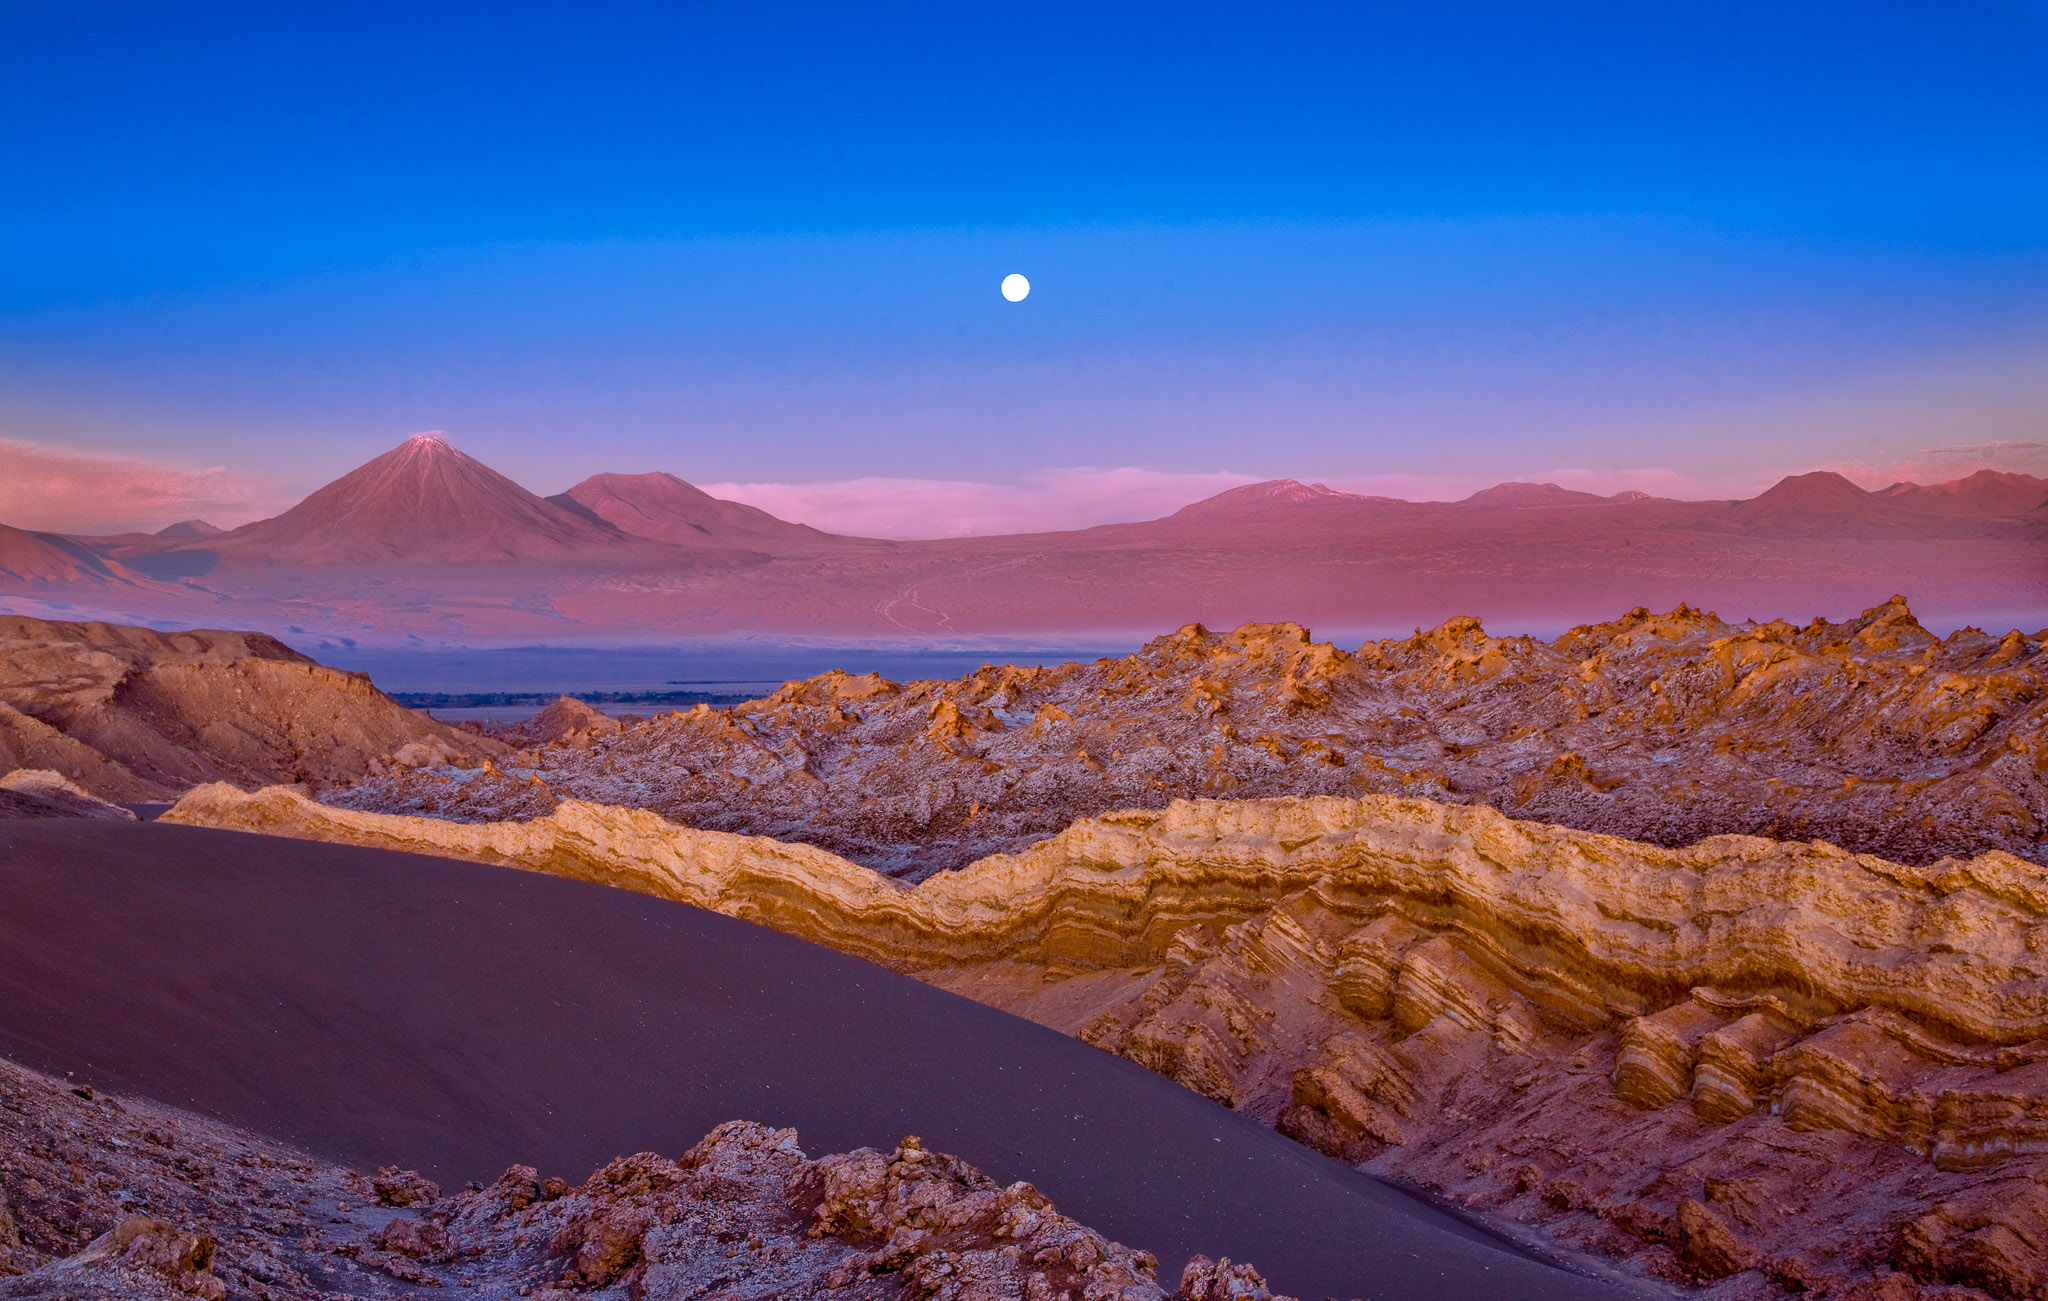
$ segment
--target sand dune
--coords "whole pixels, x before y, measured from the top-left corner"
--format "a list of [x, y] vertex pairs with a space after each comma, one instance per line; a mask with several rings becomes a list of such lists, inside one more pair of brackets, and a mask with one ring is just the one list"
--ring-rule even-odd
[[1278, 1289], [1302, 1296], [1595, 1298], [1614, 1290], [1529, 1260], [1469, 1224], [1314, 1154], [1159, 1077], [1057, 1033], [776, 932], [637, 894], [497, 868], [182, 827], [21, 821], [0, 827], [0, 949], [12, 998], [0, 1003], [0, 1051], [24, 1063], [194, 1108], [353, 1164], [415, 1163], [442, 1182], [489, 1181], [514, 1161], [583, 1171], [630, 1150], [679, 1153], [735, 1114], [798, 1127], [814, 1151], [891, 1144], [905, 1132], [966, 1158], [999, 1180], [1029, 1179], [1080, 1221], [1159, 1255], [1166, 1278], [1195, 1250], [1256, 1261]]
[[1329, 1152], [1540, 1224], [1674, 1278], [1709, 1280], [1755, 1272], [1790, 1290], [1881, 1288], [1900, 1270], [1929, 1285], [1993, 1278], [2001, 1296], [2048, 1292], [2048, 1198], [2018, 1195], [2048, 1175], [2048, 963], [2041, 955], [2048, 872], [2002, 852], [1912, 867], [1816, 844], [1721, 836], [1677, 850], [1505, 818], [1492, 810], [1386, 797], [1184, 802], [1086, 820], [1017, 855], [999, 855], [908, 887], [810, 846], [678, 827], [644, 811], [567, 803], [543, 820], [476, 825], [329, 809], [286, 790], [244, 793], [219, 785], [192, 792], [170, 820], [504, 863], [690, 902], [817, 940], [1079, 1036]]

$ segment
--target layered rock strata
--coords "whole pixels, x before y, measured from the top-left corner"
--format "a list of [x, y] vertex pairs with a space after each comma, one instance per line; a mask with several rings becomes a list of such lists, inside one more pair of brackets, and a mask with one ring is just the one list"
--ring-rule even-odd
[[361, 675], [322, 666], [263, 634], [213, 631], [168, 633], [105, 623], [63, 623], [0, 614], [0, 768], [51, 769], [94, 795], [116, 801], [167, 800], [197, 784], [224, 780], [246, 785], [301, 782], [317, 790], [399, 765], [476, 764], [508, 750], [497, 742], [444, 726], [389, 699]]
[[1048, 667], [991, 667], [956, 681], [898, 684], [870, 675], [826, 674], [734, 708], [671, 713], [620, 731], [574, 731], [490, 772], [399, 772], [338, 797], [349, 808], [484, 821], [542, 816], [564, 798], [649, 808], [692, 826], [808, 842], [909, 879], [1029, 844], [1080, 817], [1185, 798], [1400, 794], [1491, 806], [1514, 815], [1672, 846], [1729, 833], [1817, 839], [1911, 863], [1996, 849], [2048, 862], [2048, 656], [2042, 634], [1962, 632], [1936, 639], [1896, 600], [1847, 622], [1733, 624], [1687, 607], [1577, 628], [1553, 641], [1489, 635], [1471, 618], [1345, 652], [1290, 624], [1249, 625], [1224, 635], [1191, 625], [1127, 657]]
[[644, 891], [800, 934], [1085, 1038], [1366, 1168], [1414, 1181], [1672, 1277], [1726, 1281], [1719, 1295], [1767, 1295], [1779, 1290], [1972, 1286], [1997, 1296], [2048, 1297], [2048, 1200], [2011, 1194], [2048, 1174], [2048, 872], [2001, 851], [1913, 866], [1814, 844], [1727, 836], [1676, 849], [1507, 818], [1490, 809], [1392, 797], [1178, 802], [1084, 821], [1018, 855], [997, 855], [910, 888], [815, 847], [681, 828], [645, 811], [569, 802], [527, 823], [470, 824], [333, 809], [287, 791], [205, 787], [185, 797], [168, 820], [504, 863]]
[[1002, 1186], [975, 1168], [907, 1137], [891, 1152], [869, 1149], [812, 1159], [798, 1147], [796, 1131], [737, 1121], [722, 1125], [679, 1158], [643, 1153], [613, 1160], [578, 1186], [518, 1165], [491, 1184], [448, 1195], [415, 1173], [387, 1167], [369, 1178], [203, 1118], [143, 1102], [126, 1103], [0, 1062], [0, 1298], [88, 1301], [219, 1301], [231, 1296], [270, 1301], [456, 1295], [484, 1298], [595, 1295], [665, 1301], [716, 1295], [936, 1298], [952, 1301], [1068, 1301], [1112, 1296], [1124, 1301], [1277, 1301], [1253, 1267], [1197, 1257], [1171, 1292], [1156, 1281], [1156, 1260], [1068, 1219], [1027, 1182]]

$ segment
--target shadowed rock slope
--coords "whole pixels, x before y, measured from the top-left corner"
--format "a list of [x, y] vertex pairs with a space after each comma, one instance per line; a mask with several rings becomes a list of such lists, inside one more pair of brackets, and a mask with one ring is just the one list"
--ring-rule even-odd
[[1273, 1296], [1251, 1266], [1196, 1258], [1170, 1293], [1156, 1281], [1156, 1260], [1073, 1222], [1026, 1182], [1003, 1187], [960, 1159], [928, 1150], [912, 1135], [888, 1153], [866, 1148], [812, 1160], [797, 1146], [797, 1131], [731, 1121], [676, 1158], [645, 1152], [611, 1161], [579, 1185], [517, 1165], [491, 1184], [448, 1195], [415, 1172], [388, 1167], [369, 1177], [199, 1116], [144, 1102], [125, 1102], [0, 1063], [0, 1298], [75, 1301], [221, 1301], [233, 1295], [269, 1301], [457, 1295], [490, 1298], [589, 1294], [681, 1301], [744, 1285], [752, 1295], [1000, 1301], [1115, 1296], [1124, 1301], [1260, 1301]]
[[168, 799], [197, 784], [223, 780], [245, 785], [300, 782], [317, 788], [356, 779], [392, 764], [474, 762], [505, 751], [501, 744], [444, 726], [387, 698], [362, 675], [321, 666], [264, 634], [215, 631], [166, 633], [105, 623], [67, 623], [0, 615], [0, 769], [51, 769], [100, 798], [129, 801]]
[[1375, 1172], [1407, 1179], [1673, 1278], [1717, 1283], [1715, 1296], [1764, 1296], [1805, 1289], [1881, 1298], [1962, 1285], [1996, 1296], [2048, 1297], [2048, 871], [2001, 851], [1915, 867], [1817, 844], [1727, 836], [1676, 849], [1506, 818], [1492, 810], [1389, 797], [1182, 802], [1083, 821], [1019, 855], [998, 855], [909, 888], [814, 847], [680, 828], [648, 812], [570, 802], [538, 821], [478, 825], [333, 809], [288, 791], [192, 791], [167, 820], [502, 863], [640, 890], [797, 933], [1084, 1038]]
[[1053, 834], [1078, 817], [1184, 798], [1393, 793], [1492, 806], [1513, 815], [1673, 846], [1724, 832], [1818, 839], [1912, 863], [1993, 849], [2048, 861], [2048, 656], [2040, 633], [1929, 635], [1897, 599], [1844, 623], [1734, 625], [1687, 607], [1578, 628], [1553, 641], [1489, 635], [1471, 618], [1346, 653], [1291, 624], [1249, 625], [1224, 635], [1191, 625], [1126, 657], [1047, 667], [991, 667], [956, 681], [897, 684], [872, 675], [826, 674], [732, 709], [668, 714], [614, 734], [574, 733], [486, 776], [402, 772], [338, 798], [347, 807], [475, 820], [537, 817], [564, 797], [649, 808], [689, 825], [808, 842], [912, 880]]

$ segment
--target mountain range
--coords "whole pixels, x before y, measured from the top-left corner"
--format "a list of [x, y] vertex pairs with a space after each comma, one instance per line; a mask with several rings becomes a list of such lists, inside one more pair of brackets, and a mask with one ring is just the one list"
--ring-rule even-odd
[[294, 638], [418, 644], [682, 640], [738, 633], [903, 640], [1116, 636], [1184, 623], [1290, 619], [1348, 631], [1391, 631], [1463, 614], [1548, 627], [1636, 606], [1704, 605], [1734, 619], [1852, 612], [1903, 592], [1932, 622], [2048, 623], [2048, 479], [1991, 470], [1933, 486], [1903, 483], [1872, 493], [1826, 470], [1790, 477], [1749, 501], [1679, 501], [1633, 492], [1604, 497], [1547, 484], [1504, 483], [1457, 502], [1411, 502], [1283, 479], [1234, 488], [1154, 521], [1057, 532], [898, 542], [831, 534], [708, 494], [672, 474], [598, 474], [551, 498], [533, 493], [434, 435], [418, 436], [322, 488], [280, 515], [223, 532], [191, 520], [154, 534], [75, 538], [0, 527], [0, 608], [28, 614], [259, 629]]

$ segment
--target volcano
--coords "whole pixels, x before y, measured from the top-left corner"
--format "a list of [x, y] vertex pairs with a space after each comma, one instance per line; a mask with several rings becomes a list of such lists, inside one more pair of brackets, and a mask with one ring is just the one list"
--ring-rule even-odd
[[558, 559], [581, 553], [617, 550], [627, 539], [617, 528], [589, 514], [571, 511], [530, 492], [449, 444], [439, 434], [421, 434], [310, 495], [290, 511], [197, 543], [235, 560], [281, 561], [308, 566], [340, 566], [393, 561], [415, 563]]
[[597, 473], [548, 501], [568, 511], [628, 534], [684, 546], [711, 544], [750, 546], [768, 550], [811, 550], [853, 540], [782, 519], [743, 503], [716, 498], [672, 474], [659, 472], [638, 474]]
[[1785, 478], [1754, 498], [1736, 503], [1729, 512], [1730, 519], [1748, 531], [1777, 534], [1829, 532], [1897, 523], [1917, 513], [1861, 488], [1843, 476], [1831, 471], [1817, 471]]

